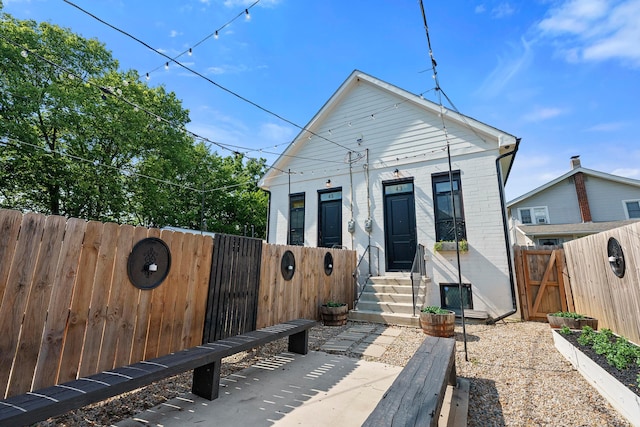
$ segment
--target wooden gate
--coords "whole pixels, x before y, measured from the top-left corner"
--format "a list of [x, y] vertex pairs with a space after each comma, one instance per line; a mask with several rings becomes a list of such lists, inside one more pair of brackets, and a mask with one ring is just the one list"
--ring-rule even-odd
[[546, 314], [560, 311], [574, 311], [570, 287], [565, 285], [563, 273], [565, 269], [564, 252], [561, 247], [551, 246], [543, 247], [514, 247], [515, 264], [522, 316], [524, 320], [531, 320], [546, 321]]
[[209, 291], [203, 337], [203, 342], [210, 342], [251, 331], [256, 329], [258, 294], [259, 288], [262, 251], [262, 240], [230, 235], [216, 234], [214, 240], [214, 253], [212, 261]]

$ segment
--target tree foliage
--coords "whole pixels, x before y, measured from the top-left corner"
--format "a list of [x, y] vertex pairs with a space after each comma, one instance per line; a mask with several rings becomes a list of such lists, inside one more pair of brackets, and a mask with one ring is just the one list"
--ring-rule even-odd
[[86, 39], [53, 24], [18, 20], [4, 13], [0, 22], [0, 123], [0, 207], [96, 220], [159, 226], [174, 226], [200, 229], [204, 222], [210, 231], [243, 234], [245, 225], [254, 225], [257, 235], [265, 235], [267, 196], [255, 187], [255, 181], [264, 171], [264, 161], [247, 160], [240, 156], [222, 157], [184, 131], [190, 117], [174, 93], [168, 92], [162, 87], [148, 87], [135, 71], [120, 71], [117, 62], [103, 44], [93, 39]]

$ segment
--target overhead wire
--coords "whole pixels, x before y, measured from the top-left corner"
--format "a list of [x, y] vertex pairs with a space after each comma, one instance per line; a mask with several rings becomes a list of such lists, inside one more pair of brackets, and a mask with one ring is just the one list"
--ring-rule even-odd
[[[0, 39], [4, 40], [8, 43], [24, 51], [27, 55], [31, 54], [45, 62], [70, 76], [94, 87], [100, 91], [104, 96], [109, 95], [120, 101], [125, 103], [138, 110], [143, 112], [161, 122], [163, 122], [175, 129], [175, 125], [169, 120], [128, 99], [116, 90], [110, 87], [103, 86], [94, 82], [87, 77], [84, 77], [65, 67], [49, 59], [44, 57], [35, 51], [25, 47], [1, 34]], [[214, 141], [193, 132], [182, 125], [179, 130], [192, 136], [193, 138], [230, 152], [234, 154], [238, 154], [237, 150], [230, 148], [234, 146]], [[271, 165], [265, 165], [265, 167], [283, 172], [286, 172]], [[248, 159], [260, 162], [259, 159], [254, 158], [247, 156]]]
[[72, 6], [101, 23], [141, 44], [150, 50], [197, 76], [212, 84], [220, 89], [274, 117], [299, 129], [305, 131], [326, 141], [342, 148], [348, 151], [353, 151], [352, 149], [314, 132], [270, 110], [226, 87], [216, 82], [198, 71], [191, 68], [179, 61], [173, 59], [168, 55], [154, 48], [144, 41], [121, 29], [111, 24], [82, 8], [69, 0], [62, 0], [66, 3]]
[[420, 7], [424, 25], [435, 84], [441, 113], [440, 114], [444, 134], [446, 142], [446, 148], [448, 163], [448, 168], [449, 188], [451, 208], [451, 218], [453, 222], [453, 231], [456, 250], [458, 281], [458, 289], [460, 301], [460, 313], [462, 325], [465, 356], [465, 360], [468, 361], [467, 342], [465, 315], [462, 278], [460, 254], [459, 245], [458, 226], [455, 201], [453, 179], [452, 162], [448, 134], [444, 118], [444, 108], [442, 104], [441, 91], [437, 73], [437, 63], [434, 57], [430, 37], [423, 0], [419, 0]]
[[[130, 170], [124, 167], [119, 167], [99, 162], [89, 159], [64, 151], [47, 149], [47, 147], [41, 146], [23, 141], [12, 137], [4, 137], [7, 141], [0, 140], [0, 144], [7, 146], [11, 146], [11, 142], [37, 149], [50, 153], [53, 153], [79, 161], [91, 164], [91, 165], [105, 168], [115, 170], [121, 173], [126, 172], [130, 176], [135, 176], [182, 189], [193, 191], [201, 194], [203, 190], [195, 188], [164, 179], [154, 177]], [[211, 189], [204, 190], [204, 192], [209, 192], [225, 190], [249, 184], [255, 184], [255, 181], [247, 180], [247, 181], [239, 183], [227, 185]]]
[[[186, 54], [192, 54], [193, 49], [197, 47], [212, 37], [217, 38], [220, 32], [225, 28], [232, 24], [234, 21], [243, 16], [247, 16], [249, 10], [250, 10], [260, 2], [260, 0], [257, 0], [253, 3], [245, 8], [234, 17], [223, 25], [215, 30], [215, 31], [209, 34], [187, 49], [183, 51], [177, 55], [171, 58], [174, 61]], [[165, 63], [164, 63], [151, 70], [146, 73], [146, 75], [150, 75], [152, 73], [165, 66]]]

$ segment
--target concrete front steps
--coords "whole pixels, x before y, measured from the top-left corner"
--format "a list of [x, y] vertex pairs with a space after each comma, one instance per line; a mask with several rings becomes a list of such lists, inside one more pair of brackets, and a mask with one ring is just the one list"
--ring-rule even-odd
[[420, 327], [419, 320], [419, 313], [425, 299], [426, 285], [430, 282], [429, 278], [422, 277], [420, 283], [416, 283], [415, 317], [413, 313], [413, 304], [411, 276], [407, 273], [392, 273], [385, 276], [373, 277], [369, 278], [359, 301], [354, 310], [349, 311], [349, 320], [397, 325]]

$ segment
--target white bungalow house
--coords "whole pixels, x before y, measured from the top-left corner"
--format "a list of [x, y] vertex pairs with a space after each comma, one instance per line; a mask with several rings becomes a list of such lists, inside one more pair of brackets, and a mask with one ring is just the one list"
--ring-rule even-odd
[[622, 177], [582, 167], [579, 156], [573, 156], [570, 161], [571, 169], [566, 173], [550, 181], [539, 187], [512, 200], [507, 203], [511, 237], [511, 241], [515, 244], [525, 246], [550, 245], [560, 245], [568, 241], [640, 221], [640, 180]]
[[[418, 325], [413, 310], [423, 305], [437, 305], [457, 310], [461, 307], [458, 283], [462, 283], [465, 313], [497, 319], [514, 314], [517, 307], [503, 194], [503, 189], [519, 144], [519, 138], [446, 108], [356, 70], [343, 83], [282, 154], [259, 182], [259, 186], [270, 193], [267, 239], [270, 243], [324, 247], [341, 247], [356, 250], [360, 260], [359, 271], [366, 276], [371, 275], [366, 286], [358, 285], [364, 292], [351, 316], [365, 320]], [[424, 247], [426, 260], [417, 301], [412, 303], [410, 273], [418, 247]], [[452, 199], [455, 205], [456, 221], [462, 248], [459, 271], [455, 246], [445, 242], [455, 240]], [[407, 284], [408, 296], [392, 295]]]

